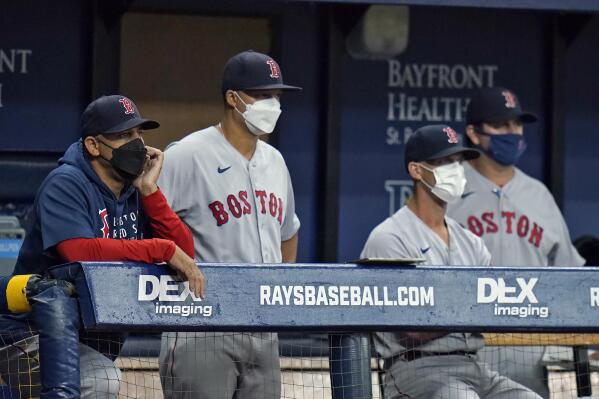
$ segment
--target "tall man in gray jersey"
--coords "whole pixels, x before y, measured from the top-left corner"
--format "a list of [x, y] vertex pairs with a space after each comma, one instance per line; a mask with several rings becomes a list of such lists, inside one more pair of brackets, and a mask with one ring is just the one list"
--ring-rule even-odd
[[[448, 206], [447, 214], [478, 236], [483, 239], [492, 256], [494, 265], [517, 266], [582, 266], [584, 261], [572, 244], [565, 221], [551, 194], [543, 183], [529, 176], [515, 166], [527, 147], [522, 124], [536, 122], [536, 115], [523, 111], [516, 95], [509, 89], [498, 87], [482, 89], [476, 92], [468, 106], [466, 134], [470, 145], [481, 150], [482, 156], [464, 164], [467, 183], [461, 199]], [[546, 349], [542, 346], [510, 347], [487, 348], [478, 354], [500, 372], [531, 388], [544, 397], [549, 396], [542, 357]], [[553, 351], [570, 349], [552, 347]]]
[[[159, 184], [172, 207], [191, 229], [195, 241], [196, 259], [202, 262], [271, 263], [294, 262], [296, 258], [297, 234], [300, 224], [295, 212], [294, 194], [288, 171], [281, 153], [258, 137], [272, 132], [281, 112], [279, 100], [283, 90], [300, 90], [284, 84], [279, 66], [270, 56], [247, 50], [231, 58], [225, 65], [222, 83], [222, 91], [225, 105], [224, 116], [220, 123], [189, 135], [169, 147], [165, 153], [165, 161]], [[166, 398], [230, 399], [234, 397], [247, 399], [280, 398], [281, 383], [277, 334], [267, 333], [167, 333], [163, 335], [160, 361], [161, 378]]]
[[[414, 195], [405, 206], [376, 227], [371, 233], [360, 257], [386, 258], [425, 257], [427, 265], [490, 265], [491, 257], [482, 240], [445, 215], [447, 204], [459, 199], [466, 183], [462, 160], [478, 158], [480, 152], [462, 146], [459, 136], [451, 127], [443, 125], [431, 125], [418, 129], [407, 141], [405, 149], [405, 166], [414, 183]], [[476, 359], [476, 352], [485, 345], [481, 334], [425, 332], [392, 332], [375, 334], [374, 338], [377, 351], [385, 360], [384, 392], [386, 398], [441, 399], [476, 399], [480, 398], [507, 399], [540, 399], [535, 393], [505, 377], [501, 376]]]

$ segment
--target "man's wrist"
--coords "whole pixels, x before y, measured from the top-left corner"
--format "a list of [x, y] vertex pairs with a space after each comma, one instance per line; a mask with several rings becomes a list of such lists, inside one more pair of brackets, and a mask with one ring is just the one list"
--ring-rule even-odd
[[154, 183], [154, 184], [146, 186], [142, 186], [139, 191], [140, 191], [140, 194], [144, 197], [146, 197], [154, 193], [158, 190], [158, 188], [157, 184]]

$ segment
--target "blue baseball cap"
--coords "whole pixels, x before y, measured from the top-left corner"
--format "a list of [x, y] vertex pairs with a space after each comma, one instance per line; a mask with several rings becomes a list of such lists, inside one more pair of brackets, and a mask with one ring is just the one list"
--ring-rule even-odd
[[142, 118], [136, 106], [133, 101], [126, 97], [121, 95], [110, 95], [100, 97], [89, 104], [81, 116], [81, 131], [82, 137], [92, 136], [99, 134], [112, 134], [122, 132], [138, 126], [145, 130], [158, 128], [160, 124], [153, 120]]
[[519, 120], [523, 123], [532, 123], [537, 121], [537, 116], [533, 113], [522, 110], [518, 97], [510, 90], [502, 87], [480, 88], [472, 97], [467, 108], [466, 117], [467, 124], [477, 124], [485, 122], [491, 123], [505, 121], [514, 119]]
[[406, 142], [404, 160], [407, 171], [409, 162], [423, 162], [446, 157], [455, 154], [462, 153], [466, 160], [474, 159], [479, 157], [480, 153], [477, 149], [465, 147], [459, 134], [453, 129], [446, 125], [429, 125], [420, 128], [413, 133]]
[[301, 90], [301, 88], [284, 84], [281, 70], [277, 62], [269, 56], [249, 49], [234, 56], [227, 61], [224, 67], [221, 89], [222, 94], [229, 90], [265, 90], [278, 89], [288, 91], [294, 91]]

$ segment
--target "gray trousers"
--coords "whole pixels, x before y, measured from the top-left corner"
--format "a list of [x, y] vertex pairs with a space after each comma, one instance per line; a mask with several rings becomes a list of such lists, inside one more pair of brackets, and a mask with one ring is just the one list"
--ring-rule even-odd
[[229, 399], [233, 398], [254, 399], [280, 399], [281, 385], [281, 377], [277, 333], [232, 333], [210, 332], [208, 333], [163, 333], [160, 357], [160, 375], [165, 399]]
[[445, 355], [437, 356], [423, 357], [412, 361], [398, 360], [394, 362], [384, 375], [384, 398], [389, 399], [394, 398], [429, 399], [541, 399], [541, 397], [527, 388], [489, 369], [486, 364], [477, 361], [474, 356], [466, 355]]
[[[545, 367], [542, 361], [546, 348], [543, 346], [499, 346], [497, 347], [486, 347], [478, 351], [478, 358], [489, 365], [489, 367], [503, 375], [508, 377], [531, 389], [540, 395], [545, 398], [549, 398], [549, 392]], [[558, 351], [573, 351], [568, 347], [553, 347]]]
[[[81, 399], [117, 399], [121, 380], [121, 372], [112, 361], [88, 346], [79, 343], [80, 357]], [[23, 392], [24, 397], [30, 388], [40, 385], [39, 376], [38, 344], [37, 334], [0, 349], [0, 374], [11, 381], [19, 381], [19, 386], [12, 386], [11, 390]]]

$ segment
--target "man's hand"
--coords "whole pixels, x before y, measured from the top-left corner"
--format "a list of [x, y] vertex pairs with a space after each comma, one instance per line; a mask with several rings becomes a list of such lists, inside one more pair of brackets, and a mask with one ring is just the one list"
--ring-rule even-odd
[[146, 146], [147, 152], [147, 158], [143, 173], [136, 179], [132, 183], [144, 197], [153, 193], [158, 189], [157, 185], [157, 181], [163, 164], [164, 156], [163, 152], [158, 149], [148, 146]]
[[69, 296], [75, 295], [75, 289], [74, 285], [69, 282], [62, 280], [44, 278], [39, 275], [32, 275], [29, 279], [26, 285], [25, 290], [25, 294], [28, 301], [33, 297], [52, 287], [57, 287], [61, 289]]
[[204, 275], [196, 265], [194, 260], [187, 255], [182, 249], [177, 246], [175, 252], [171, 259], [167, 263], [178, 272], [184, 279], [188, 281], [190, 290], [197, 297], [205, 298], [205, 287], [206, 283]]

